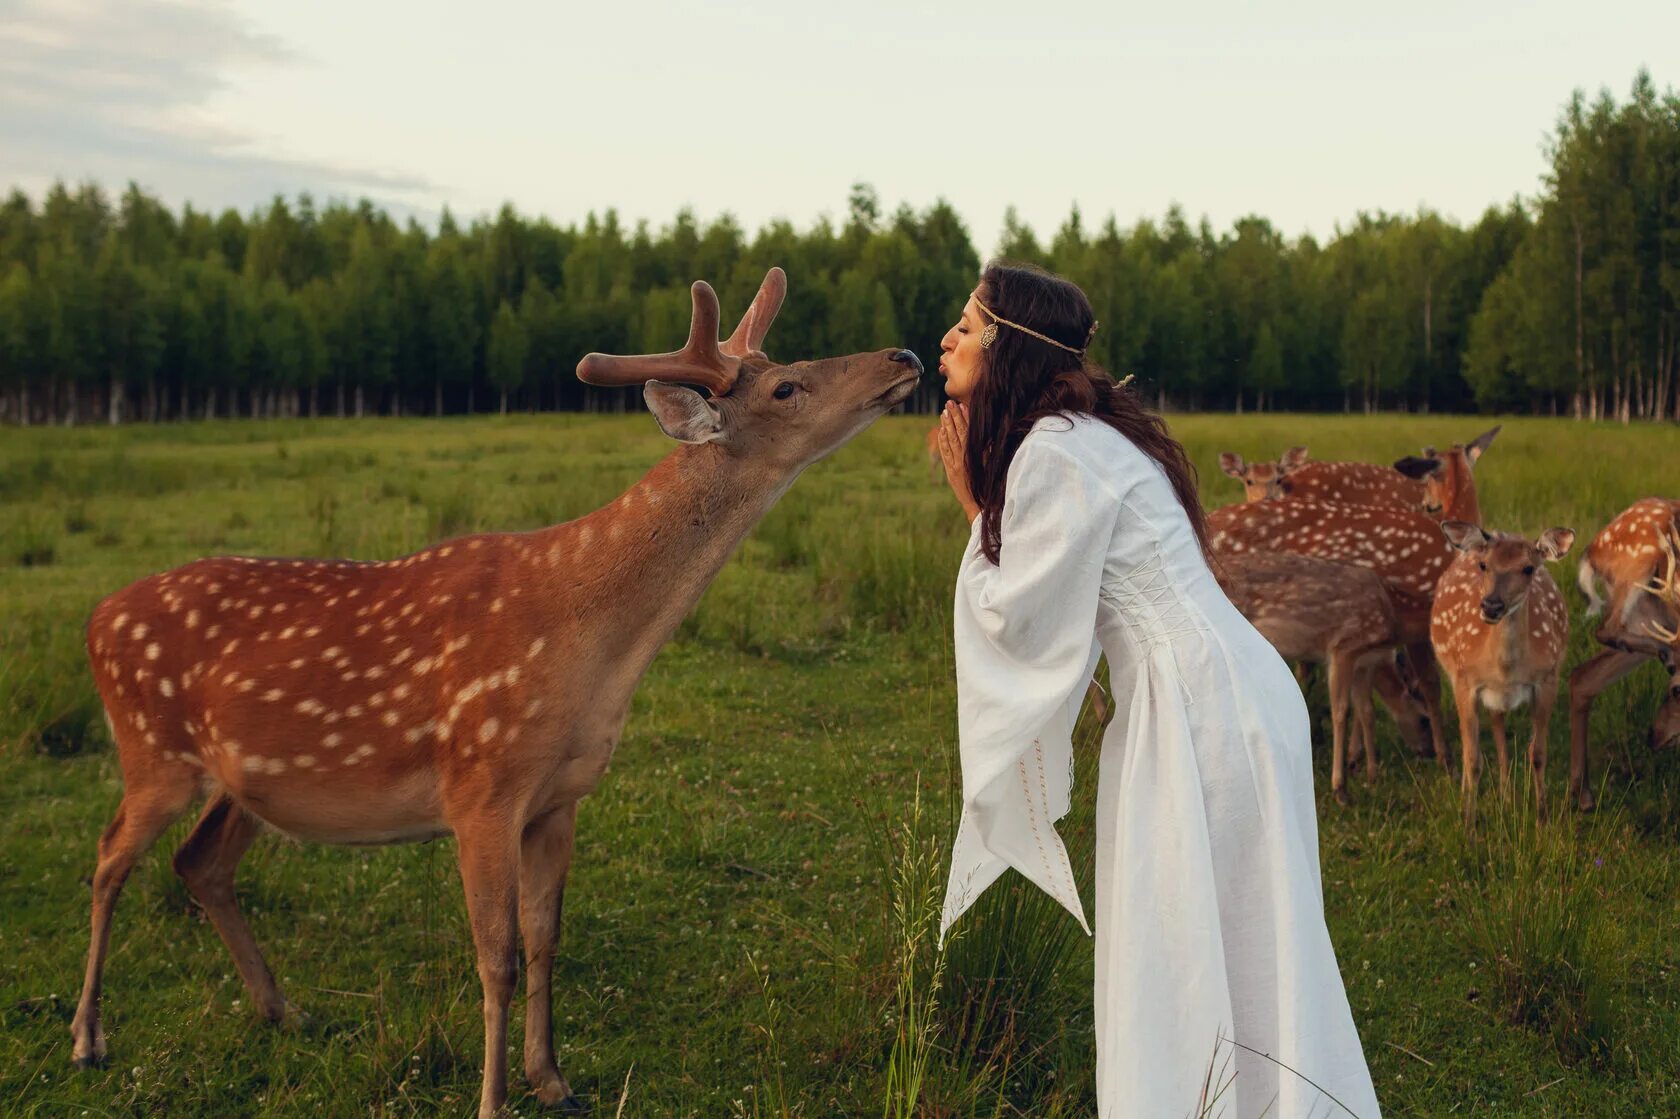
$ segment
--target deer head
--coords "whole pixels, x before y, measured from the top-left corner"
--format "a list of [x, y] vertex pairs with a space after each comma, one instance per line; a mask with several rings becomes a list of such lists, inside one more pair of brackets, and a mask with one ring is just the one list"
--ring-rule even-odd
[[1456, 444], [1443, 455], [1431, 447], [1425, 447], [1421, 456], [1407, 456], [1396, 461], [1394, 468], [1412, 479], [1422, 481], [1425, 486], [1424, 511], [1433, 517], [1449, 513], [1459, 519], [1479, 520], [1479, 508], [1476, 504], [1472, 468], [1500, 431], [1502, 425], [1497, 425], [1468, 444]]
[[1532, 581], [1542, 562], [1556, 560], [1568, 553], [1576, 534], [1568, 528], [1552, 527], [1534, 541], [1507, 534], [1488, 535], [1479, 526], [1463, 521], [1445, 521], [1441, 527], [1451, 546], [1470, 556], [1478, 564], [1472, 583], [1479, 595], [1480, 616], [1486, 624], [1495, 625], [1508, 615], [1520, 609], [1526, 601]]
[[783, 270], [772, 267], [735, 331], [723, 343], [718, 342], [719, 306], [715, 292], [704, 280], [692, 284], [693, 313], [688, 341], [680, 350], [661, 354], [627, 356], [588, 353], [576, 367], [579, 379], [595, 385], [644, 385], [644, 398], [665, 434], [687, 444], [716, 444], [733, 454], [768, 460], [795, 471], [833, 451], [885, 412], [909, 397], [924, 368], [911, 350], [895, 349], [783, 365], [770, 360], [763, 351], [764, 340], [787, 291]]
[[1220, 453], [1220, 462], [1223, 472], [1244, 484], [1246, 501], [1251, 502], [1282, 497], [1283, 493], [1280, 483], [1286, 475], [1307, 461], [1307, 447], [1297, 446], [1285, 452], [1275, 464], [1266, 462], [1246, 463], [1241, 455], [1231, 452]]

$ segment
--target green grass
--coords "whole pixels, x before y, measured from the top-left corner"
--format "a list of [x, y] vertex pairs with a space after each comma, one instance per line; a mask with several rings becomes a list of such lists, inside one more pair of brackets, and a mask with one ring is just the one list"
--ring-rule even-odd
[[[1009, 878], [990, 891], [940, 955], [929, 926], [954, 821], [956, 779], [949, 592], [965, 528], [948, 494], [928, 484], [920, 420], [893, 418], [808, 472], [750, 538], [648, 673], [607, 780], [583, 806], [556, 973], [556, 1032], [562, 1068], [599, 1114], [632, 1116], [1085, 1115], [1093, 1110], [1089, 943], [1051, 903]], [[466, 530], [528, 528], [576, 516], [614, 497], [668, 448], [647, 417], [541, 417], [458, 420], [297, 421], [116, 429], [5, 430], [0, 437], [0, 1115], [412, 1116], [471, 1112], [482, 1058], [479, 994], [451, 842], [358, 851], [260, 839], [240, 871], [240, 899], [283, 986], [311, 1020], [282, 1030], [258, 1023], [222, 945], [167, 866], [190, 821], [174, 827], [131, 877], [117, 914], [105, 990], [111, 1066], [91, 1073], [71, 1069], [68, 1027], [81, 980], [94, 843], [120, 797], [119, 775], [80, 646], [91, 605], [136, 577], [212, 553], [389, 557]], [[1647, 753], [1642, 738], [1662, 680], [1650, 666], [1603, 697], [1593, 717], [1594, 764], [1604, 807], [1585, 820], [1566, 813], [1567, 705], [1551, 726], [1553, 827], [1541, 831], [1484, 785], [1485, 826], [1473, 843], [1457, 827], [1455, 790], [1382, 727], [1383, 775], [1345, 810], [1319, 799], [1327, 917], [1386, 1115], [1648, 1116], [1680, 1111], [1680, 759]], [[1576, 528], [1584, 542], [1555, 572], [1574, 610], [1571, 664], [1591, 653], [1572, 574], [1585, 540], [1634, 497], [1672, 491], [1680, 449], [1674, 429], [1511, 419], [1477, 471], [1488, 526], [1534, 534], [1556, 523]], [[1221, 449], [1259, 458], [1304, 441], [1316, 457], [1383, 460], [1472, 436], [1489, 425], [1473, 417], [1175, 417], [1213, 505], [1239, 497], [1217, 469]], [[1089, 895], [1096, 726], [1082, 723], [1076, 808], [1065, 829]], [[521, 1026], [515, 1017], [511, 1109], [537, 1113], [517, 1073]]]

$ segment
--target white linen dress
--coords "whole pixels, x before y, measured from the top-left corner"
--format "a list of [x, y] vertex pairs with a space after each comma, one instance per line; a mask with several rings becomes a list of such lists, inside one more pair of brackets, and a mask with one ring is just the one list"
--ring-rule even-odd
[[1061, 901], [1090, 933], [1055, 822], [1069, 811], [1072, 779], [1071, 729], [1099, 653], [1108, 655], [1115, 712], [1101, 747], [1096, 817], [1095, 1016], [1099, 1117], [1167, 1119], [1203, 1115], [1203, 1083], [1227, 1084], [1205, 1114], [1237, 1119], [1380, 1115], [1324, 919], [1307, 712], [1288, 666], [1221, 593], [1163, 470], [1122, 435], [1089, 415], [1040, 419], [1010, 464], [997, 566], [983, 557], [977, 518], [956, 586], [955, 635], [964, 802], [942, 921], [942, 933], [1009, 866]]

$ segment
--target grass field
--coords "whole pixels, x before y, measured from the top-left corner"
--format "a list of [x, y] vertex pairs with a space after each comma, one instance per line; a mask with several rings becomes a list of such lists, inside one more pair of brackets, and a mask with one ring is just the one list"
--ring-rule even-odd
[[[646, 677], [607, 780], [582, 809], [555, 980], [557, 1051], [573, 1086], [605, 1116], [1086, 1115], [1092, 1112], [1090, 943], [1012, 875], [987, 895], [943, 957], [932, 938], [957, 790], [949, 592], [965, 529], [949, 494], [929, 484], [920, 420], [889, 418], [804, 476], [738, 553]], [[192, 818], [175, 826], [131, 877], [117, 914], [105, 990], [110, 1067], [75, 1072], [68, 1029], [82, 974], [95, 840], [120, 798], [120, 778], [79, 642], [92, 604], [136, 577], [211, 553], [392, 557], [467, 530], [529, 528], [573, 517], [613, 498], [668, 448], [648, 416], [216, 423], [186, 427], [0, 431], [0, 1116], [427, 1116], [471, 1113], [482, 1059], [479, 989], [451, 843], [343, 850], [262, 838], [241, 868], [241, 902], [286, 992], [311, 1018], [279, 1030], [255, 1020], [227, 953], [167, 866]], [[1484, 792], [1485, 828], [1474, 844], [1458, 828], [1456, 790], [1382, 725], [1383, 774], [1344, 811], [1328, 798], [1328, 737], [1317, 743], [1326, 914], [1386, 1116], [1673, 1116], [1680, 1108], [1680, 758], [1646, 752], [1643, 735], [1663, 678], [1651, 665], [1601, 699], [1592, 727], [1601, 810], [1541, 829]], [[1587, 539], [1636, 496], [1675, 492], [1680, 445], [1675, 429], [1512, 419], [1477, 470], [1488, 527], [1534, 533], [1558, 523], [1578, 530], [1582, 543], [1554, 571], [1572, 606], [1571, 665], [1590, 653], [1573, 571]], [[1305, 441], [1316, 457], [1382, 460], [1471, 437], [1488, 425], [1472, 417], [1176, 417], [1211, 506], [1240, 496], [1215, 465], [1220, 449], [1261, 457]], [[1095, 726], [1084, 720], [1075, 812], [1065, 827], [1089, 893]], [[1553, 805], [1566, 806], [1567, 706], [1551, 727]], [[538, 1113], [515, 1071], [511, 1110]]]

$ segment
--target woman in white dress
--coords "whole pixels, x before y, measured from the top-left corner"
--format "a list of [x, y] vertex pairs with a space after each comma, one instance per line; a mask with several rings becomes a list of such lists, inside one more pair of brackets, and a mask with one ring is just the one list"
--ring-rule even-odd
[[955, 631], [964, 801], [941, 933], [1009, 866], [1060, 900], [1089, 932], [1056, 822], [1071, 803], [1071, 727], [1100, 653], [1107, 653], [1115, 711], [1101, 749], [1096, 817], [1095, 1014], [1099, 1115], [1104, 1119], [1378, 1117], [1378, 1106], [1324, 920], [1307, 713], [1288, 666], [1225, 598], [1211, 572], [1193, 468], [1158, 416], [1084, 356], [1097, 322], [1078, 287], [1039, 270], [993, 263], [942, 343], [941, 369], [950, 401], [941, 420], [941, 453], [953, 490], [974, 527], [957, 581]]

